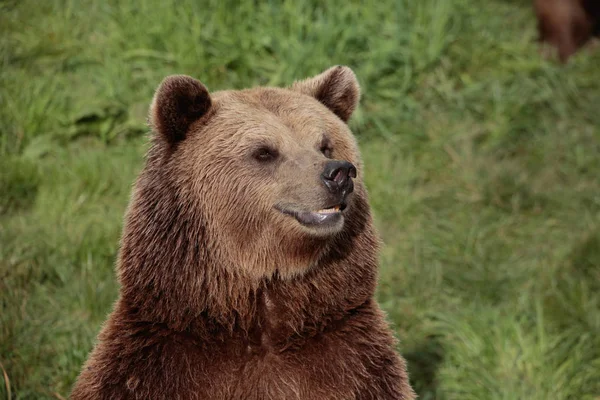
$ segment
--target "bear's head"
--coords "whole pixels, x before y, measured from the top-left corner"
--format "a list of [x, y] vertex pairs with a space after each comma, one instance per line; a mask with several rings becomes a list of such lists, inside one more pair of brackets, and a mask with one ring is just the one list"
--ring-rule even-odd
[[354, 73], [347, 67], [335, 67], [318, 76], [295, 84], [291, 89], [259, 88], [240, 91], [227, 91], [210, 94], [201, 82], [186, 76], [172, 76], [165, 79], [157, 91], [152, 106], [151, 121], [159, 140], [163, 142], [169, 153], [169, 160], [178, 170], [178, 188], [203, 217], [212, 238], [234, 268], [245, 268], [249, 273], [259, 276], [276, 272], [285, 275], [301, 272], [313, 265], [332, 237], [340, 233], [352, 211], [355, 186], [360, 186], [360, 162], [356, 144], [346, 124], [358, 102], [359, 89]]
[[[260, 88], [210, 93], [202, 83], [188, 76], [170, 76], [163, 81], [156, 92], [151, 108], [150, 121], [153, 131], [152, 144], [145, 169], [138, 179], [129, 210], [123, 237], [120, 259], [121, 283], [135, 294], [149, 288], [158, 300], [168, 291], [186, 298], [187, 302], [200, 296], [212, 296], [216, 299], [226, 298], [228, 308], [236, 308], [232, 287], [240, 282], [258, 282], [265, 279], [294, 279], [322, 266], [328, 258], [345, 256], [363, 230], [370, 230], [370, 218], [358, 149], [347, 122], [359, 102], [359, 88], [355, 75], [349, 68], [338, 66], [286, 88]], [[368, 237], [369, 251], [362, 250], [363, 258], [371, 261], [377, 240]]]

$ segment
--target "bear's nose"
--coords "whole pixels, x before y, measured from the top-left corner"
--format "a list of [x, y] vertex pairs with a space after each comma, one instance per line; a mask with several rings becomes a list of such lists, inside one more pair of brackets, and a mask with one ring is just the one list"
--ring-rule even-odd
[[325, 165], [324, 171], [321, 175], [321, 178], [325, 185], [332, 194], [339, 195], [343, 197], [352, 192], [354, 188], [354, 185], [351, 178], [355, 178], [357, 175], [357, 171], [354, 165], [347, 161], [342, 161], [337, 160], [333, 161], [328, 161]]

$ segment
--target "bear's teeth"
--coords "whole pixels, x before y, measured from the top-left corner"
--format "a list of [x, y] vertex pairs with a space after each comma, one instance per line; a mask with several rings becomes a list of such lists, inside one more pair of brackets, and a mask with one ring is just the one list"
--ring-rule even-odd
[[331, 208], [318, 210], [317, 213], [324, 214], [329, 214], [338, 212], [340, 210], [340, 206], [335, 206]]

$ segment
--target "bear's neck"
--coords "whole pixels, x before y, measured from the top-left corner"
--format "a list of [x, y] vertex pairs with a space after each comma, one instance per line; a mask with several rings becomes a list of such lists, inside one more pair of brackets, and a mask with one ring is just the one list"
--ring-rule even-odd
[[118, 266], [121, 289], [118, 311], [128, 314], [128, 318], [142, 322], [159, 323], [177, 331], [196, 332], [200, 335], [216, 331], [234, 334], [244, 333], [265, 338], [259, 331], [269, 330], [268, 339], [276, 342], [303, 329], [314, 331], [324, 329], [322, 321], [338, 321], [372, 298], [375, 288], [378, 244], [365, 196], [357, 196], [352, 214], [347, 218], [346, 229], [334, 239], [317, 266], [305, 273], [290, 279], [275, 277], [259, 280], [250, 278], [232, 268], [223, 268], [208, 244], [205, 225], [196, 209], [192, 211], [182, 206], [173, 187], [169, 187], [168, 180], [146, 173], [139, 177], [127, 217], [122, 239]]

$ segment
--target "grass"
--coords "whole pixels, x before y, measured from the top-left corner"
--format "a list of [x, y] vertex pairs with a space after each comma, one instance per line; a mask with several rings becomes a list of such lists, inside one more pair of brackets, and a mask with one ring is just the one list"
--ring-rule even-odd
[[360, 79], [364, 96], [351, 124], [360, 142], [367, 169], [366, 176], [377, 224], [386, 244], [382, 252], [379, 297], [401, 339], [400, 350], [408, 360], [412, 383], [422, 399], [598, 399], [600, 395], [600, 88], [600, 53], [581, 52], [565, 67], [538, 57], [533, 13], [527, 0], [449, 0], [334, 2], [301, 1], [259, 2], [146, 0], [130, 1], [7, 0], [0, 3], [0, 367], [0, 399], [65, 398], [116, 296], [114, 264], [124, 212], [133, 180], [141, 167], [146, 146], [145, 114], [155, 87], [166, 74], [185, 73], [199, 78], [212, 90], [260, 85], [285, 85], [336, 64], [350, 64]]

